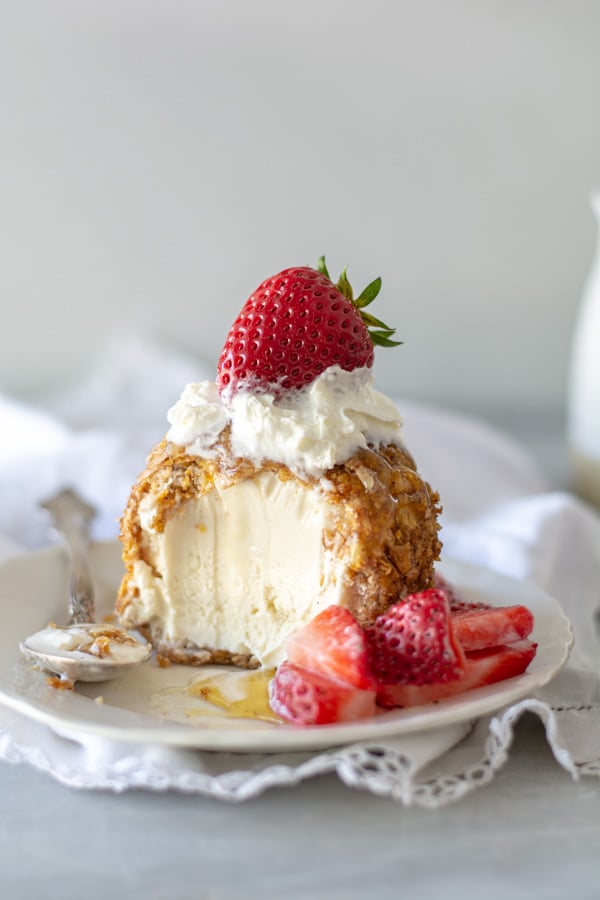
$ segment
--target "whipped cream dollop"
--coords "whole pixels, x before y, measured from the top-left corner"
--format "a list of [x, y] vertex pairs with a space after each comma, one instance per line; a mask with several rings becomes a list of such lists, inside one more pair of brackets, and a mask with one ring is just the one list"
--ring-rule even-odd
[[210, 381], [187, 385], [177, 403], [169, 410], [167, 440], [185, 448], [187, 453], [210, 458], [217, 455], [216, 440], [225, 426], [231, 423], [231, 450], [237, 456], [246, 457], [257, 464], [270, 460], [284, 464], [297, 474], [319, 477], [330, 468], [347, 460], [359, 449], [389, 443], [402, 444], [402, 420], [393, 402], [374, 388], [372, 370], [366, 367], [347, 372], [337, 365], [327, 369], [309, 385], [277, 399], [271, 394], [238, 390], [227, 406], [223, 404], [216, 385]]
[[211, 457], [215, 455], [212, 448], [222, 430], [230, 420], [230, 416], [221, 400], [217, 386], [214, 382], [206, 381], [205, 382], [188, 384], [184, 389], [180, 398], [174, 406], [168, 411], [167, 418], [171, 426], [166, 436], [169, 441], [184, 448], [192, 455]]

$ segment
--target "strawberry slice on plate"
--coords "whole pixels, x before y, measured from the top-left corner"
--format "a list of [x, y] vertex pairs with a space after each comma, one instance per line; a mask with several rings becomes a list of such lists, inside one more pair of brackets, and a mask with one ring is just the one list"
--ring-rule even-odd
[[298, 725], [322, 725], [363, 719], [375, 715], [375, 690], [360, 690], [352, 686], [289, 662], [284, 662], [279, 667], [269, 686], [270, 705], [274, 712], [286, 721]]
[[454, 634], [466, 652], [476, 651], [520, 641], [529, 637], [535, 624], [533, 614], [523, 604], [504, 607], [495, 607], [482, 604], [464, 604], [461, 608], [451, 612]]
[[349, 610], [337, 605], [330, 605], [307, 624], [289, 637], [286, 643], [287, 661], [296, 665], [342, 681], [359, 689], [373, 689], [374, 679], [370, 670], [366, 639], [365, 633]]
[[296, 725], [316, 725], [360, 719], [375, 714], [375, 704], [387, 709], [428, 704], [522, 674], [534, 658], [538, 645], [527, 639], [514, 639], [531, 633], [534, 616], [523, 606], [493, 607], [485, 603], [470, 603], [454, 594], [450, 605], [445, 589], [432, 588], [399, 601], [378, 617], [370, 628], [363, 630], [348, 610], [334, 604], [327, 608], [289, 638], [286, 644], [288, 659], [279, 668], [269, 687], [271, 708], [283, 719]]
[[385, 683], [406, 683], [414, 685], [449, 682], [460, 678], [465, 668], [464, 651], [454, 635], [447, 599], [443, 591], [433, 588], [410, 596], [392, 606], [377, 618], [367, 634], [371, 668], [378, 681]]
[[507, 644], [528, 638], [534, 627], [534, 616], [524, 605], [492, 606], [486, 603], [466, 600], [441, 574], [435, 573], [435, 586], [444, 593], [448, 599], [454, 634], [465, 652], [469, 652]]
[[459, 679], [442, 683], [419, 684], [379, 683], [377, 693], [377, 703], [384, 708], [409, 707], [431, 703], [477, 688], [485, 686], [520, 675], [525, 671], [535, 656], [537, 645], [529, 640], [524, 640], [508, 645], [485, 649], [466, 654], [464, 673]]

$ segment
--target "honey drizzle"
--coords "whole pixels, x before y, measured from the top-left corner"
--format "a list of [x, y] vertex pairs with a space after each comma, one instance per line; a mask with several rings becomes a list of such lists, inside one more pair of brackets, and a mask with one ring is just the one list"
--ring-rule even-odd
[[[268, 694], [268, 685], [276, 670], [271, 667], [245, 672], [220, 672], [215, 675], [194, 680], [187, 688], [188, 695], [206, 702], [224, 711], [228, 717], [252, 719], [279, 724], [282, 720], [270, 709]], [[202, 715], [201, 710], [195, 711], [191, 715]]]

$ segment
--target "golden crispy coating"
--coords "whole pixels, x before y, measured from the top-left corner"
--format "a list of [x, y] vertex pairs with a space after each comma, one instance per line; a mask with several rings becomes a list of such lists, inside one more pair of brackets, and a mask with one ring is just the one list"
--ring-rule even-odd
[[[151, 452], [146, 467], [133, 487], [121, 523], [121, 535], [125, 572], [117, 603], [117, 613], [124, 615], [138, 594], [133, 571], [137, 559], [152, 564], [145, 554], [144, 532], [139, 519], [140, 502], [148, 495], [154, 512], [153, 529], [162, 532], [170, 517], [175, 516], [185, 502], [212, 491], [217, 480], [221, 490], [267, 469], [283, 480], [293, 479], [307, 490], [319, 491], [330, 507], [330, 527], [321, 536], [325, 549], [344, 563], [344, 602], [362, 626], [367, 626], [392, 603], [410, 593], [428, 588], [433, 584], [434, 563], [439, 559], [441, 547], [438, 535], [439, 495], [417, 474], [413, 459], [405, 448], [393, 445], [359, 451], [344, 463], [328, 471], [322, 479], [301, 479], [283, 464], [267, 461], [261, 467], [232, 456], [229, 447], [229, 431], [225, 429], [218, 441], [218, 457], [210, 459], [187, 455], [183, 449], [163, 441]], [[208, 662], [230, 662], [238, 666], [253, 667], [258, 663], [253, 657], [232, 656], [221, 649], [182, 645], [172, 646], [164, 640], [156, 623], [135, 622], [164, 657], [174, 662], [201, 664]], [[132, 625], [130, 608], [127, 625]]]

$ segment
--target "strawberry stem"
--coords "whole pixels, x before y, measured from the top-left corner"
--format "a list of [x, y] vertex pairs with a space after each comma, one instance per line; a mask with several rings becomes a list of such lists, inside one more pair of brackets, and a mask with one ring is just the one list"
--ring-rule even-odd
[[[400, 346], [403, 342], [391, 339], [397, 330], [390, 327], [383, 322], [364, 310], [378, 295], [381, 289], [382, 282], [380, 276], [368, 284], [356, 299], [353, 295], [353, 290], [347, 276], [347, 266], [345, 266], [336, 284], [338, 289], [357, 309], [374, 345], [385, 347]], [[318, 257], [317, 270], [333, 283], [325, 262], [325, 256]]]

